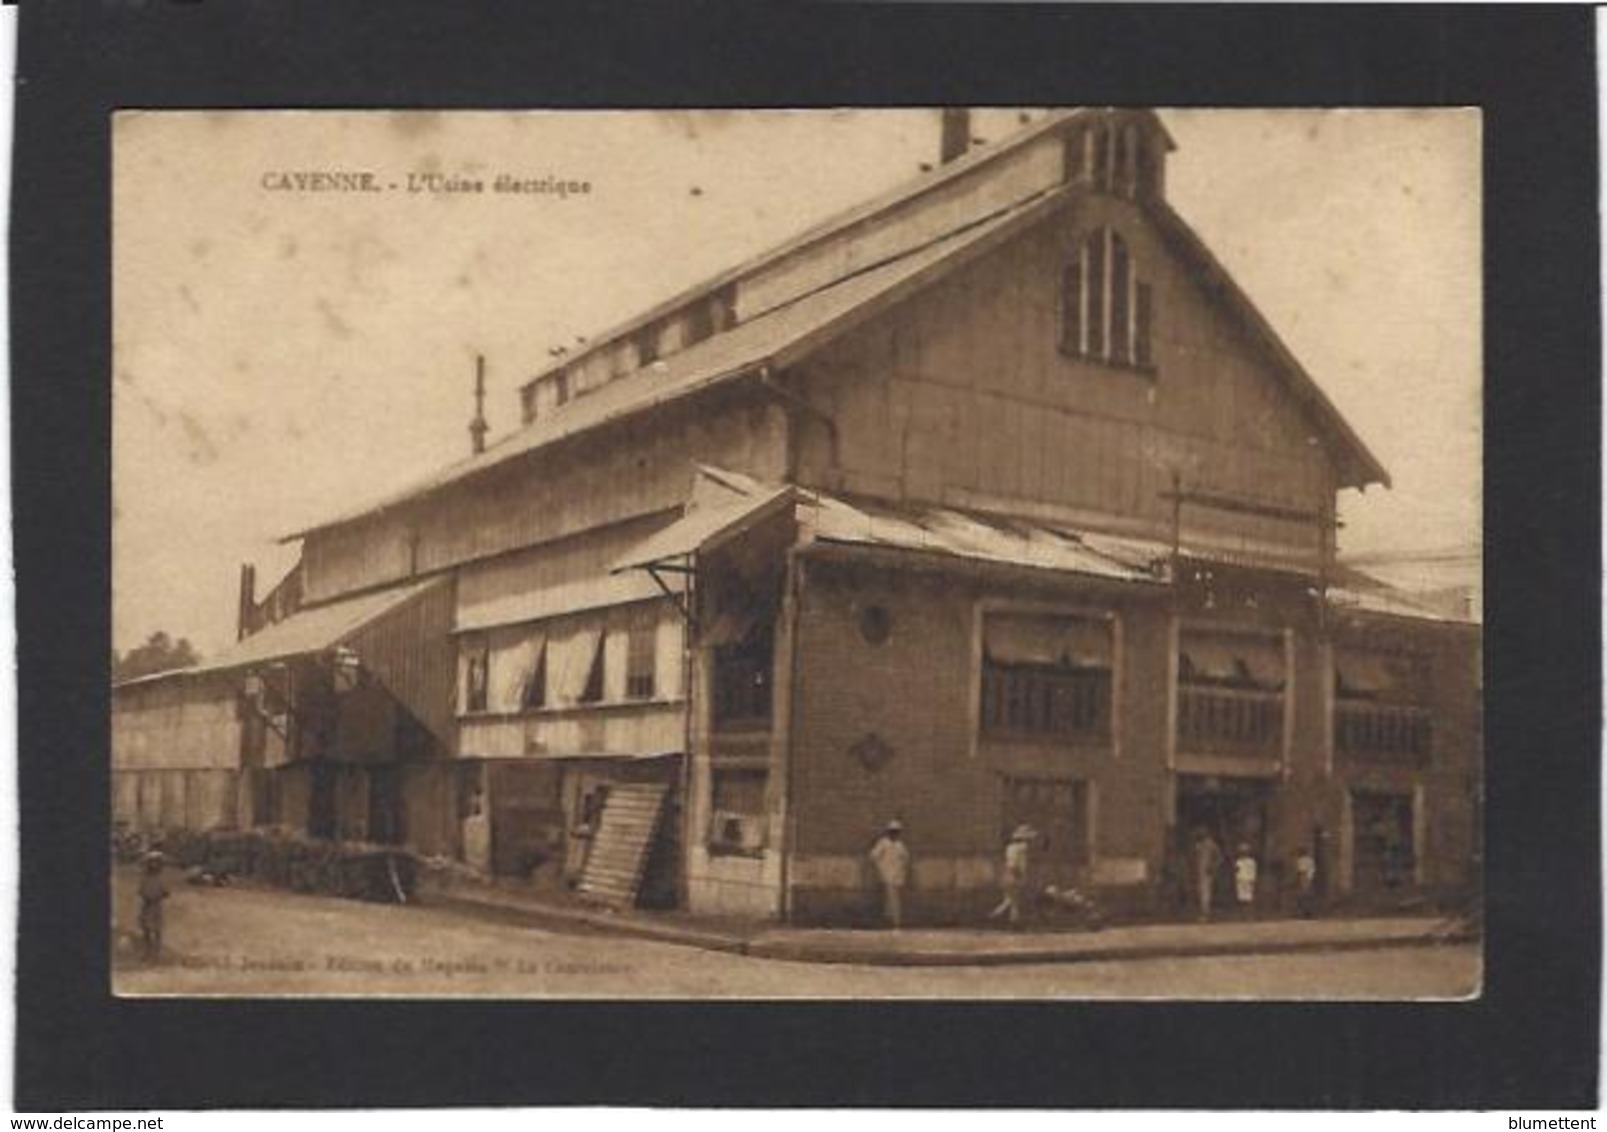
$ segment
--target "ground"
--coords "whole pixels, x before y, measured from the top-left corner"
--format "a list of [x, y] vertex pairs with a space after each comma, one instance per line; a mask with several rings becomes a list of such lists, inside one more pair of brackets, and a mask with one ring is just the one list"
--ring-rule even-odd
[[119, 871], [114, 892], [114, 993], [126, 995], [367, 995], [582, 998], [587, 997], [892, 997], [1243, 998], [1387, 999], [1467, 996], [1478, 988], [1479, 955], [1477, 946], [1412, 947], [1331, 953], [925, 968], [782, 962], [596, 933], [557, 932], [487, 921], [431, 907], [370, 904], [259, 888], [200, 888], [170, 877], [165, 956], [157, 965], [142, 961], [132, 940], [137, 900], [128, 876]]

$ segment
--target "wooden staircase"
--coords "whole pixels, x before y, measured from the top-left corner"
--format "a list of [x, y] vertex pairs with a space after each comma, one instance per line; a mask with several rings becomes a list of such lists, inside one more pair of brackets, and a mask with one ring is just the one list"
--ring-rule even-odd
[[662, 817], [668, 787], [662, 784], [632, 783], [614, 785], [607, 796], [592, 845], [584, 866], [578, 888], [582, 894], [611, 907], [632, 908], [635, 904], [653, 841]]

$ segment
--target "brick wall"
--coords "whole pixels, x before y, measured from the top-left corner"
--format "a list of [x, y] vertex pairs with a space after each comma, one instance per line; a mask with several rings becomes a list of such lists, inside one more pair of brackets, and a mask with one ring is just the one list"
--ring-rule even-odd
[[[1071, 582], [1034, 589], [932, 574], [897, 573], [815, 562], [808, 567], [801, 614], [791, 783], [796, 835], [790, 880], [795, 918], [870, 917], [878, 905], [864, 857], [883, 824], [894, 817], [904, 823], [916, 870], [909, 903], [913, 917], [938, 920], [972, 918], [997, 896], [996, 868], [1003, 851], [1005, 778], [1060, 778], [1085, 782], [1094, 838], [1090, 876], [1105, 875], [1147, 888], [1160, 867], [1165, 798], [1164, 740], [1167, 622], [1160, 596], [1133, 592], [1124, 597]], [[977, 737], [978, 610], [1003, 602], [1116, 615], [1117, 717], [1110, 742], [1086, 745], [985, 741]], [[890, 631], [882, 644], [872, 644], [861, 631], [862, 614], [874, 607], [886, 610]]]
[[[1080, 781], [1093, 830], [1083, 882], [1100, 886], [1104, 900], [1136, 913], [1166, 912], [1180, 898], [1167, 861], [1175, 841], [1174, 776], [1168, 767], [1173, 611], [1167, 590], [1135, 586], [1120, 589], [1068, 579], [1038, 585], [815, 559], [808, 561], [801, 599], [790, 782], [793, 836], [788, 874], [794, 920], [868, 923], [878, 915], [878, 894], [864, 855], [888, 819], [903, 821], [916, 870], [907, 903], [912, 920], [973, 920], [997, 897], [1007, 777]], [[1296, 620], [1287, 637], [1292, 664], [1288, 761], [1269, 788], [1265, 901], [1275, 907], [1295, 853], [1323, 828], [1331, 840], [1329, 870], [1339, 872], [1341, 842], [1349, 840], [1347, 791], [1382, 787], [1422, 798], [1421, 888], [1433, 895], [1464, 890], [1469, 880], [1477, 773], [1473, 634], [1464, 629], [1401, 622], [1391, 629], [1403, 646], [1426, 651], [1432, 658], [1435, 755], [1422, 769], [1359, 768], [1331, 758], [1329, 647], [1314, 624]], [[978, 736], [979, 611], [1010, 605], [1109, 617], [1114, 625], [1115, 715], [1110, 740], [1096, 744], [1002, 741]], [[889, 630], [880, 644], [868, 640], [861, 626], [871, 608], [884, 609]]]

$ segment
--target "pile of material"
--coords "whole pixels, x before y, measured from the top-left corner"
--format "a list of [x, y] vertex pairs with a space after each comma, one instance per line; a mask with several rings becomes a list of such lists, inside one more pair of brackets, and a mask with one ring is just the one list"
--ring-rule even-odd
[[389, 846], [319, 840], [281, 829], [260, 829], [247, 831], [220, 830], [201, 832], [175, 831], [163, 837], [161, 848], [168, 861], [200, 876], [246, 878], [300, 892], [382, 902], [407, 903], [413, 898], [418, 872], [417, 860], [409, 853]]

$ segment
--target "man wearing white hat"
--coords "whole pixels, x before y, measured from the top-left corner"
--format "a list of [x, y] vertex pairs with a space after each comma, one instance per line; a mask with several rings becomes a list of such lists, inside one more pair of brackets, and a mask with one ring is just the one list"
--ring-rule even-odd
[[1019, 927], [1023, 917], [1023, 901], [1027, 888], [1030, 865], [1030, 846], [1038, 835], [1030, 825], [1022, 824], [1015, 829], [1005, 849], [1004, 866], [1002, 878], [1003, 898], [1000, 904], [991, 911], [988, 918], [995, 919], [1007, 913], [1011, 927]]
[[882, 834], [872, 847], [869, 856], [882, 887], [884, 899], [883, 906], [889, 925], [896, 930], [902, 927], [902, 892], [908, 881], [910, 866], [910, 853], [902, 839], [903, 825], [896, 819], [887, 823]]

